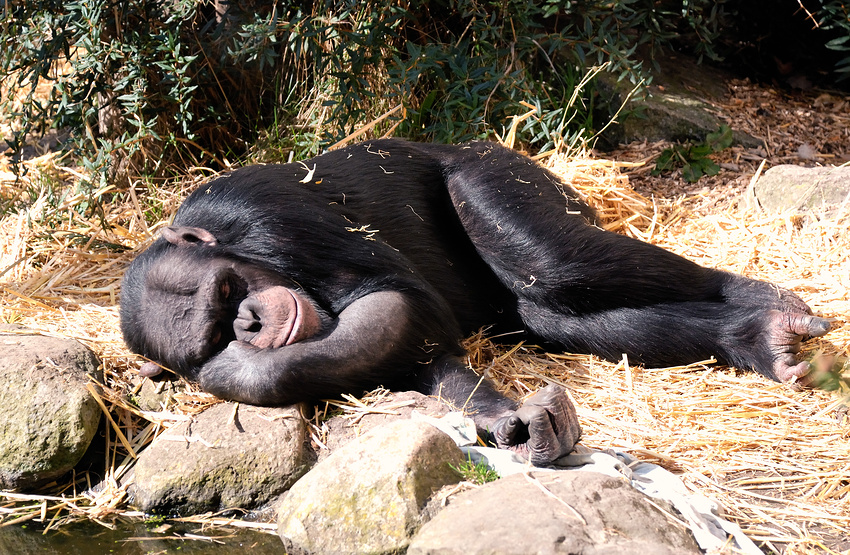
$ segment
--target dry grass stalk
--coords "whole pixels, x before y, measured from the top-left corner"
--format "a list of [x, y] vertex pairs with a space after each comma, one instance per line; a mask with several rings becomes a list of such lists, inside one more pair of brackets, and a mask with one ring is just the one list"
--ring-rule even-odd
[[650, 236], [645, 230], [651, 229], [654, 215], [652, 203], [628, 186], [628, 177], [620, 173], [620, 168], [641, 166], [640, 164], [622, 163], [590, 158], [585, 151], [574, 155], [558, 154], [551, 156], [547, 162], [548, 167], [574, 187], [584, 201], [592, 205], [597, 211], [605, 229], [647, 240]]
[[[847, 421], [847, 392], [795, 391], [752, 374], [714, 367], [709, 362], [668, 369], [645, 369], [623, 362], [614, 364], [587, 355], [551, 354], [502, 336], [500, 347], [482, 333], [468, 340], [470, 364], [493, 378], [505, 393], [519, 399], [547, 383], [563, 384], [577, 404], [587, 446], [625, 450], [679, 472], [692, 489], [719, 500], [752, 537], [772, 545], [789, 544], [793, 553], [815, 553], [850, 527], [850, 428]], [[116, 303], [120, 275], [134, 253], [110, 248], [110, 243], [142, 248], [175, 211], [180, 199], [199, 179], [195, 175], [177, 189], [140, 189], [106, 209], [103, 221], [50, 217], [63, 207], [51, 205], [44, 189], [27, 211], [0, 220], [0, 320], [25, 324], [46, 334], [76, 338], [92, 348], [103, 360], [104, 382], [100, 397], [114, 422], [107, 443], [109, 477], [97, 493], [88, 493], [91, 479], [83, 474], [67, 484], [52, 484], [40, 495], [1, 494], [0, 525], [32, 519], [52, 528], [81, 517], [105, 523], [119, 516], [139, 516], [124, 505], [124, 491], [115, 484], [138, 452], [171, 425], [217, 401], [213, 397], [187, 387], [158, 412], [142, 411], [131, 401], [139, 386], [136, 372], [140, 361], [126, 350], [120, 338]], [[803, 226], [795, 215], [773, 216], [733, 209], [690, 218], [687, 199], [656, 199], [653, 203], [632, 191], [615, 163], [585, 158], [552, 157], [548, 163], [597, 207], [608, 228], [650, 240], [701, 263], [773, 281], [800, 292], [816, 311], [836, 320], [833, 332], [807, 347], [831, 354], [850, 355], [850, 330], [845, 315], [850, 313], [850, 213], [827, 216]], [[39, 175], [72, 182], [74, 175], [49, 157], [30, 162], [30, 172], [21, 183], [0, 177], [0, 197], [7, 199], [38, 188]], [[334, 404], [356, 418], [369, 411], [375, 400], [351, 400]], [[205, 514], [194, 521], [210, 524], [247, 525]], [[322, 445], [322, 422], [315, 420], [312, 434], [317, 445]], [[157, 222], [146, 219], [152, 209], [161, 215]], [[50, 221], [62, 221], [59, 229], [51, 229]]]

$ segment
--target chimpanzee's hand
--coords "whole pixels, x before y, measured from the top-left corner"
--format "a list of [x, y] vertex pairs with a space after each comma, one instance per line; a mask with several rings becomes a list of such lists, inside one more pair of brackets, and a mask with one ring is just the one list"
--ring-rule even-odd
[[283, 372], [275, 369], [273, 358], [275, 351], [282, 355], [283, 349], [260, 349], [246, 342], [240, 341], [231, 341], [225, 349], [204, 364], [197, 378], [203, 390], [224, 399], [261, 405], [283, 404], [287, 401], [278, 390]]
[[560, 386], [550, 385], [539, 391], [531, 397], [515, 412], [496, 421], [492, 431], [498, 447], [511, 450], [524, 457], [535, 465], [545, 465], [569, 453], [580, 438], [581, 430], [574, 407]]

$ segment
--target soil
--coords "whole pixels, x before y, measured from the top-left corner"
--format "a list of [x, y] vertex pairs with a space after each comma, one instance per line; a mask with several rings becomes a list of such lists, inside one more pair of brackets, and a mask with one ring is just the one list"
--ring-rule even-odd
[[792, 164], [810, 167], [820, 165], [840, 165], [850, 161], [850, 96], [840, 92], [815, 90], [805, 91], [785, 89], [738, 79], [729, 79], [725, 96], [709, 100], [732, 129], [744, 132], [762, 141], [764, 147], [752, 148], [736, 145], [711, 157], [722, 167], [717, 176], [704, 177], [696, 183], [688, 183], [682, 177], [680, 171], [652, 177], [653, 160], [671, 143], [663, 141], [652, 143], [632, 143], [599, 156], [621, 161], [648, 162], [644, 167], [626, 171], [632, 187], [644, 196], [662, 199], [676, 199], [684, 196], [696, 199], [688, 206], [698, 216], [709, 210], [716, 210], [737, 202], [764, 159], [766, 168], [781, 164]]

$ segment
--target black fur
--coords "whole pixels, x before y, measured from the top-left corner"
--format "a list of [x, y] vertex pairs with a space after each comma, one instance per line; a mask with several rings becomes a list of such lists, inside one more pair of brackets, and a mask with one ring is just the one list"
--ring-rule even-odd
[[[205, 247], [177, 246], [159, 238], [128, 270], [122, 289], [121, 325], [129, 348], [170, 367], [221, 396], [258, 403], [289, 403], [382, 386], [442, 393], [462, 403], [475, 386], [476, 378], [462, 367], [460, 338], [485, 325], [502, 332], [522, 330], [551, 346], [568, 351], [584, 352], [651, 365], [682, 364], [710, 358], [777, 378], [774, 368], [783, 348], [771, 336], [776, 311], [807, 311], [801, 300], [770, 285], [697, 265], [652, 245], [599, 229], [594, 213], [565, 183], [527, 158], [490, 142], [448, 147], [382, 139], [334, 151], [302, 163], [245, 167], [201, 186], [181, 206], [173, 225], [207, 229], [218, 242]], [[299, 343], [266, 352], [228, 341], [215, 348], [205, 346], [176, 314], [145, 314], [148, 271], [165, 258], [189, 276], [223, 259], [272, 273], [312, 302], [322, 321], [321, 333]], [[514, 406], [485, 387], [477, 397], [480, 409], [498, 412]], [[228, 328], [228, 307], [216, 314]], [[198, 311], [186, 304], [182, 312]]]

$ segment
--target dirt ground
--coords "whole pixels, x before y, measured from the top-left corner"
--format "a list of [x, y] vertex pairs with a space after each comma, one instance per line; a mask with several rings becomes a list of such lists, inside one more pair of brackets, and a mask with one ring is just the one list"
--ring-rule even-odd
[[650, 162], [639, 168], [625, 171], [633, 188], [644, 196], [673, 200], [688, 196], [697, 202], [689, 203], [692, 217], [702, 215], [701, 209], [717, 212], [735, 204], [764, 160], [766, 169], [781, 164], [789, 164], [811, 167], [821, 165], [837, 166], [850, 162], [850, 97], [840, 92], [784, 90], [743, 80], [730, 79], [726, 98], [711, 101], [727, 124], [735, 130], [744, 132], [764, 142], [764, 148], [751, 148], [735, 145], [712, 157], [723, 169], [717, 176], [701, 178], [697, 183], [687, 183], [678, 172], [655, 176], [650, 175], [654, 159], [670, 144], [665, 142], [649, 143], [636, 142], [599, 155], [618, 161]]

